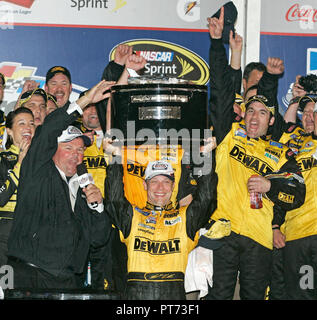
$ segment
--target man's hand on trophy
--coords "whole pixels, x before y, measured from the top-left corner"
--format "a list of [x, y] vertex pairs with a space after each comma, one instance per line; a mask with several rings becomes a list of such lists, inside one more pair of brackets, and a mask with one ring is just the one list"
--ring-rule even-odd
[[103, 140], [103, 148], [104, 154], [116, 155], [117, 156], [121, 155], [121, 148], [113, 145], [113, 140], [109, 137], [105, 137]]
[[216, 138], [214, 137], [210, 137], [206, 139], [205, 140], [206, 144], [200, 147], [200, 152], [206, 154], [210, 152], [216, 148], [217, 147]]

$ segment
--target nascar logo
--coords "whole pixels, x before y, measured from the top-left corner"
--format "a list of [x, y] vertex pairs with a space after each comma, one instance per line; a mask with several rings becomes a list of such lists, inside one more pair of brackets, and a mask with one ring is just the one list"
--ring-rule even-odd
[[[143, 57], [147, 60], [147, 64], [145, 66], [144, 75], [151, 76], [159, 76], [163, 75], [167, 77], [175, 78], [179, 78], [190, 81], [195, 84], [200, 85], [205, 85], [209, 80], [209, 65], [200, 56], [188, 49], [176, 44], [160, 40], [141, 39], [137, 40], [132, 40], [120, 43], [121, 44], [129, 45], [133, 47], [135, 53]], [[115, 53], [117, 46], [111, 50], [109, 58], [110, 60], [114, 60]]]
[[174, 53], [172, 52], [165, 52], [147, 51], [136, 51], [136, 54], [143, 57], [148, 61], [167, 62], [172, 62], [173, 60]]

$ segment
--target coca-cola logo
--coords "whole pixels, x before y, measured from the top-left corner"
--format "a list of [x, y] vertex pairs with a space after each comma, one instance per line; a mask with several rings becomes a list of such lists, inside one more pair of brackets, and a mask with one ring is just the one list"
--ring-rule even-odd
[[309, 22], [307, 21], [317, 22], [317, 9], [313, 8], [310, 6], [301, 6], [297, 3], [290, 7], [286, 13], [286, 20], [290, 22], [293, 21], [298, 21]]

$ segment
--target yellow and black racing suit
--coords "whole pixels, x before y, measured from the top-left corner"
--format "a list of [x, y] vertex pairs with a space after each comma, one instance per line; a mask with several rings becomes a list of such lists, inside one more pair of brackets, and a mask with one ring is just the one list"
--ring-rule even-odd
[[[232, 90], [228, 91], [228, 87], [232, 87], [231, 80], [226, 75], [226, 68], [227, 60], [224, 55], [218, 54], [218, 50], [211, 50], [211, 77], [210, 81], [212, 106], [211, 113], [217, 143], [216, 156], [216, 172], [218, 176], [217, 199], [218, 197], [217, 208], [212, 217], [213, 221], [223, 218], [231, 221], [231, 235], [224, 238], [225, 244], [218, 250], [214, 250], [213, 271], [213, 287], [209, 289], [207, 299], [232, 299], [239, 271], [240, 295], [241, 299], [264, 299], [265, 291], [269, 283], [272, 252], [272, 232], [273, 206], [277, 205], [285, 210], [289, 210], [302, 206], [305, 196], [305, 185], [292, 151], [280, 143], [270, 140], [268, 136], [263, 136], [255, 139], [248, 137], [244, 120], [233, 112], [233, 105], [236, 93]], [[250, 209], [250, 197], [247, 186], [248, 179], [253, 175], [260, 175], [270, 180], [271, 188], [263, 197], [263, 207], [259, 209]]]
[[128, 259], [128, 281], [126, 299], [148, 299], [152, 300], [175, 299], [185, 299], [184, 280], [184, 275], [187, 263], [188, 254], [195, 246], [198, 240], [198, 232], [207, 222], [212, 212], [215, 208], [216, 198], [215, 193], [217, 181], [217, 177], [213, 169], [210, 173], [197, 178], [198, 184], [194, 199], [189, 206], [176, 207], [172, 202], [165, 207], [156, 207], [148, 203], [143, 209], [131, 204], [124, 195], [123, 176], [123, 169], [121, 164], [114, 163], [107, 167], [107, 175], [105, 187], [105, 206], [114, 223], [119, 230], [121, 239], [127, 245]]
[[301, 269], [304, 267], [311, 268], [313, 278], [317, 276], [317, 215], [317, 155], [316, 151], [317, 147], [317, 135], [305, 133], [304, 129], [297, 125], [292, 124], [288, 124], [288, 128], [286, 128], [280, 140], [285, 143], [296, 152], [296, 158], [305, 181], [306, 187], [306, 196], [304, 204], [299, 208], [292, 210], [286, 212], [284, 224], [282, 219], [278, 225], [282, 225], [286, 240], [286, 244], [283, 250], [283, 257], [282, 261], [284, 273], [285, 299], [289, 299], [293, 300], [302, 299], [306, 300], [311, 299], [315, 300], [317, 297], [317, 291], [316, 286], [312, 286], [306, 281], [306, 287], [301, 286], [303, 283], [303, 276], [306, 271], [307, 276], [309, 269]]
[[20, 171], [20, 164], [16, 161], [18, 161], [19, 148], [12, 144], [9, 149], [0, 153], [0, 267], [6, 264], [7, 260], [7, 244], [8, 238], [12, 225], [14, 217], [14, 212], [16, 204], [17, 191], [19, 175]]

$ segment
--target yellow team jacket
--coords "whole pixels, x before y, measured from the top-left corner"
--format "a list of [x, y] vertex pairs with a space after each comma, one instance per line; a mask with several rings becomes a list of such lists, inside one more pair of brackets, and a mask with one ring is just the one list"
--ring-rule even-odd
[[298, 127], [290, 133], [283, 134], [281, 141], [285, 142], [288, 141], [288, 145], [296, 150], [297, 153], [296, 158], [299, 165], [306, 184], [306, 196], [304, 204], [300, 208], [288, 211], [286, 214], [283, 231], [286, 237], [286, 241], [290, 241], [317, 234], [317, 154], [315, 155], [317, 147], [317, 137], [313, 137], [312, 135], [305, 135], [303, 128]]
[[128, 237], [125, 238], [120, 230], [120, 235], [121, 241], [127, 245], [128, 261], [129, 281], [136, 280], [142, 280], [143, 273], [146, 274], [143, 280], [168, 281], [183, 280], [183, 276], [185, 272], [189, 252], [193, 249], [197, 243], [199, 234], [198, 231], [193, 241], [187, 236], [186, 225], [186, 213], [187, 207], [182, 207], [176, 210], [172, 203], [164, 210], [157, 210], [149, 204], [143, 209], [133, 206], [133, 216], [131, 230]]
[[95, 136], [94, 141], [94, 142], [91, 146], [87, 147], [84, 153], [83, 163], [85, 163], [88, 172], [91, 173], [94, 180], [95, 184], [100, 190], [102, 194], [102, 195], [104, 199], [104, 185], [106, 174], [106, 169], [108, 161], [108, 156], [104, 155], [102, 143], [99, 149], [96, 143], [96, 138]]
[[[273, 202], [263, 195], [263, 208], [259, 209], [250, 209], [250, 196], [247, 189], [247, 181], [253, 175], [260, 175], [273, 178], [275, 174], [287, 161], [286, 153], [289, 149], [280, 143], [260, 138], [256, 139], [248, 138], [246, 133], [244, 119], [239, 122], [234, 122], [230, 131], [216, 149], [216, 171], [218, 175], [218, 186], [217, 190], [218, 204], [217, 208], [211, 218], [215, 220], [223, 218], [231, 221], [231, 230], [236, 233], [250, 238], [271, 250], [273, 248], [272, 239]], [[293, 202], [293, 196], [280, 192], [278, 195], [279, 200], [286, 202]]]
[[[1, 166], [4, 166], [2, 170], [6, 171], [6, 177], [3, 181], [1, 186], [1, 196], [8, 199], [4, 205], [0, 207], [0, 219], [12, 219], [14, 218], [13, 214], [15, 209], [17, 198], [17, 189], [19, 181], [20, 169], [21, 165], [16, 161], [18, 160], [19, 148], [14, 145], [10, 145], [12, 146], [7, 150], [2, 152], [0, 155]], [[11, 164], [7, 168], [5, 163], [4, 165], [4, 160], [6, 160], [8, 166], [9, 162]], [[11, 193], [11, 196], [6, 195]]]

